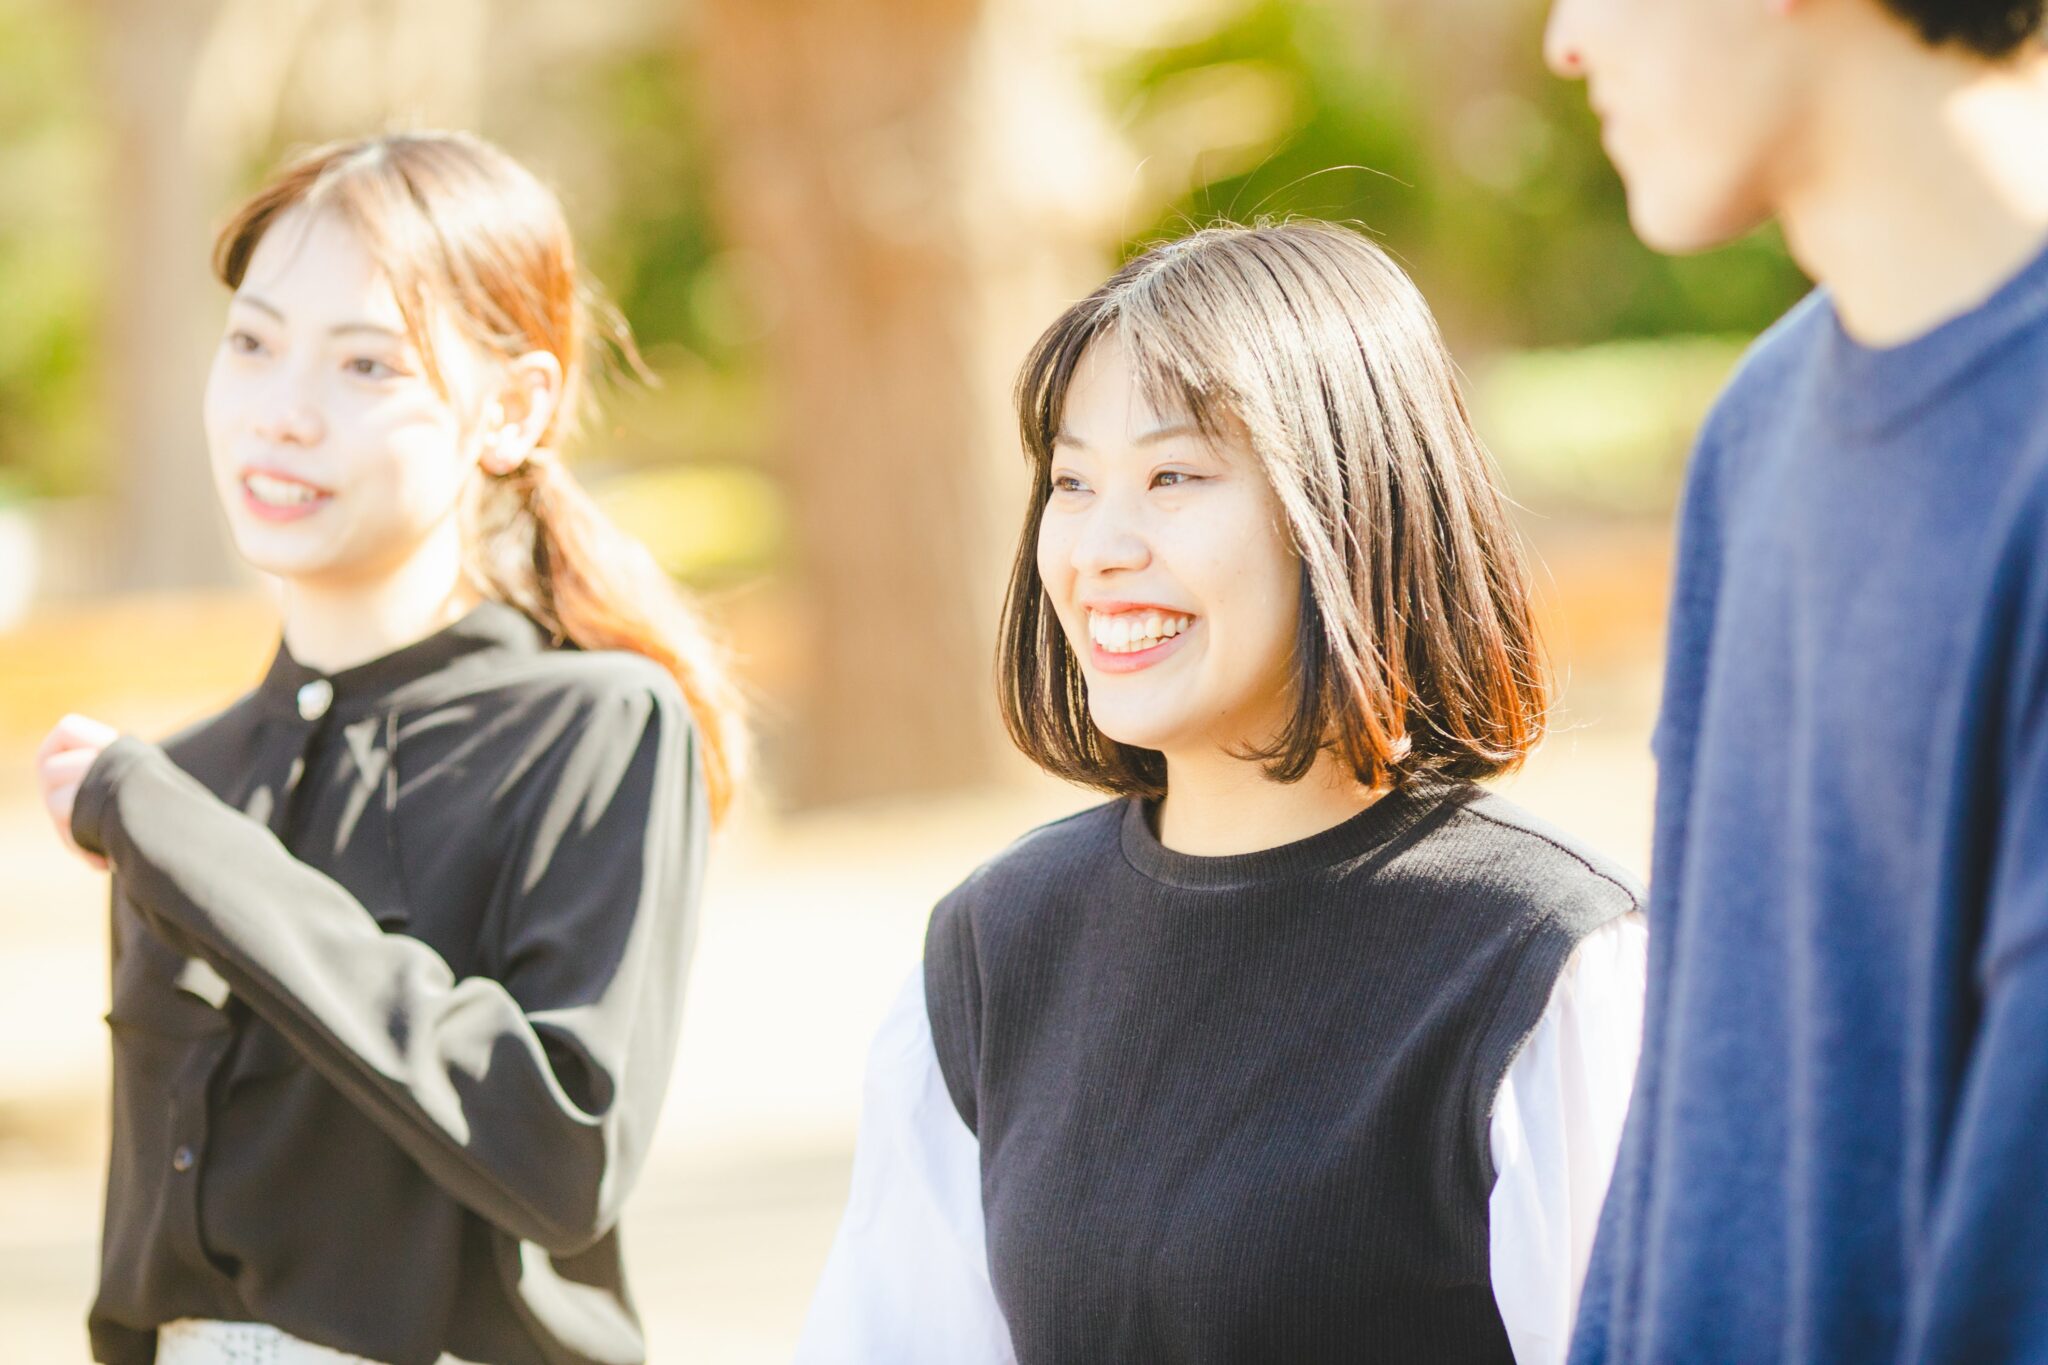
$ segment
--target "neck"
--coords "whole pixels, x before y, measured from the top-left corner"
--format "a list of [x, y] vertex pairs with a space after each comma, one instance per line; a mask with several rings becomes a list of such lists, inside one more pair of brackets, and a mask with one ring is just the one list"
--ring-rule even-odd
[[333, 673], [377, 658], [425, 638], [462, 617], [481, 600], [464, 575], [459, 538], [451, 533], [438, 535], [393, 570], [373, 577], [338, 580], [286, 579], [283, 584], [282, 607], [284, 640], [294, 660], [321, 672]]
[[1329, 754], [1324, 754], [1306, 777], [1295, 783], [1275, 782], [1258, 765], [1217, 752], [1183, 758], [1167, 756], [1168, 793], [1159, 807], [1159, 839], [1166, 848], [1198, 856], [1226, 856], [1277, 847], [1314, 836], [1353, 817], [1387, 794], [1385, 790], [1367, 787]]
[[1999, 65], [1927, 49], [1888, 24], [1849, 51], [1814, 93], [1815, 116], [1792, 160], [1801, 172], [1777, 196], [1778, 214], [1794, 256], [1808, 273], [1827, 286], [1846, 331], [1867, 346], [1894, 346], [1913, 339], [1982, 303], [2041, 250], [2048, 237], [2048, 59], [2036, 53]]

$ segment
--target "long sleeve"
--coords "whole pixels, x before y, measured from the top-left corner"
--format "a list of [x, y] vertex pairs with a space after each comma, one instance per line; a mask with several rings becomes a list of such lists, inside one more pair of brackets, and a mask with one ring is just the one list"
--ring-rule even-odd
[[1995, 969], [1972, 1051], [1960, 1117], [1937, 1193], [1932, 1237], [1916, 1287], [1902, 1360], [1915, 1362], [1980, 1361], [2048, 1361], [2048, 1170], [2042, 1135], [2048, 1132], [2048, 1076], [2044, 1076], [2043, 1039], [2048, 1037], [2048, 956], [2038, 948]]
[[83, 783], [73, 821], [80, 844], [109, 855], [121, 893], [174, 945], [212, 965], [233, 991], [452, 1195], [501, 1228], [558, 1256], [582, 1250], [609, 1231], [644, 1154], [670, 1075], [706, 831], [689, 724], [680, 698], [657, 688], [594, 686], [521, 779], [530, 786], [492, 926], [500, 972], [459, 979], [429, 944], [387, 931], [343, 885], [292, 856], [268, 828], [220, 801], [152, 745], [126, 737], [108, 748]]
[[875, 1038], [868, 1065], [852, 1185], [847, 1207], [809, 1310], [795, 1361], [800, 1365], [1006, 1365], [1014, 1359], [1006, 1326], [990, 1285], [982, 1215], [978, 1143], [961, 1119], [942, 1079], [926, 1009], [923, 972], [910, 977]]
[[1996, 828], [1980, 938], [1966, 938], [1967, 927], [1949, 931], [1969, 947], [1969, 980], [1956, 1009], [1963, 1055], [1951, 1126], [1935, 1157], [1923, 1239], [1917, 1251], [1900, 1361], [2048, 1361], [2048, 1163], [2043, 1147], [2048, 1118], [2048, 872], [2048, 650], [2039, 623], [2048, 619], [2048, 583], [2041, 583], [2024, 617], [2026, 628], [2013, 627], [2029, 682], [2017, 691], [2028, 704], [2015, 707], [1997, 805], [1978, 825], [1987, 836]]
[[1541, 1020], [1512, 1065], [1496, 1099], [1490, 1139], [1498, 1179], [1489, 1201], [1491, 1267], [1496, 1301], [1519, 1365], [1560, 1365], [1567, 1357], [1578, 1300], [1630, 1099], [1641, 1035], [1647, 944], [1643, 915], [1634, 912], [1593, 933], [1580, 947], [1560, 978]]

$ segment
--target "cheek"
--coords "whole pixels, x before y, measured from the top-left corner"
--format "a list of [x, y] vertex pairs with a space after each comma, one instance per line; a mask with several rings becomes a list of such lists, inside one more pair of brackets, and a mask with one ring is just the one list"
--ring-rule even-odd
[[1067, 623], [1073, 578], [1072, 531], [1062, 520], [1048, 516], [1041, 522], [1035, 548], [1036, 567], [1042, 584], [1063, 624]]
[[341, 437], [340, 445], [356, 453], [349, 462], [348, 481], [369, 495], [368, 501], [388, 507], [395, 520], [417, 523], [437, 520], [449, 510], [458, 496], [471, 465], [463, 457], [461, 434], [448, 414], [406, 407], [341, 415], [330, 437]]
[[1217, 664], [1244, 687], [1266, 689], [1291, 669], [1298, 610], [1299, 565], [1274, 508], [1269, 510], [1262, 501], [1257, 508], [1232, 509], [1232, 514], [1189, 538], [1184, 555], [1178, 556], [1178, 576], [1207, 611], [1218, 648]]
[[1257, 546], [1245, 567], [1244, 597], [1249, 637], [1246, 642], [1246, 668], [1255, 671], [1263, 686], [1277, 689], [1292, 674], [1299, 617], [1299, 564], [1282, 532], [1271, 528], [1248, 543]]
[[213, 466], [217, 473], [226, 473], [234, 462], [233, 438], [239, 426], [239, 415], [246, 402], [242, 383], [222, 361], [217, 359], [209, 373], [202, 399], [202, 418]]

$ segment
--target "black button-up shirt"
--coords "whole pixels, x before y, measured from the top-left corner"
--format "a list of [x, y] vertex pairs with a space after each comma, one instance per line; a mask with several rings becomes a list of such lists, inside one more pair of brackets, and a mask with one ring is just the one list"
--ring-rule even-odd
[[444, 1353], [493, 1365], [641, 1361], [645, 1348], [622, 1279], [616, 1213], [642, 1162], [671, 1071], [706, 838], [705, 803], [686, 706], [668, 673], [638, 655], [558, 649], [519, 611], [492, 602], [423, 642], [326, 678], [280, 653], [256, 692], [160, 748], [127, 737], [110, 746], [83, 782], [72, 823], [80, 843], [113, 863], [113, 1134], [99, 1292], [89, 1322], [97, 1361], [150, 1365], [158, 1325], [182, 1317], [269, 1322], [307, 1340], [395, 1365], [429, 1365]]

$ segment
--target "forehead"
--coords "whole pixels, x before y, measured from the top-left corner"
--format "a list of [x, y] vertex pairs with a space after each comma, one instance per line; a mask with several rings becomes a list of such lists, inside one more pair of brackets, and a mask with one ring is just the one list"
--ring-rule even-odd
[[342, 315], [403, 330], [403, 316], [389, 277], [362, 240], [360, 233], [337, 212], [300, 206], [285, 212], [265, 233], [253, 253], [238, 293], [252, 294], [282, 311], [288, 320], [327, 321]]
[[1063, 450], [1081, 446], [1094, 453], [1154, 456], [1170, 452], [1185, 454], [1191, 446], [1225, 460], [1252, 459], [1251, 442], [1243, 424], [1228, 412], [1197, 413], [1165, 383], [1150, 382], [1142, 358], [1121, 328], [1114, 328], [1097, 337], [1084, 351], [1066, 386], [1053, 443]]
[[1125, 444], [1162, 429], [1194, 425], [1194, 418], [1184, 405], [1154, 391], [1160, 386], [1148, 384], [1131, 344], [1121, 329], [1112, 329], [1090, 343], [1075, 366], [1064, 393], [1057, 436], [1092, 446]]

